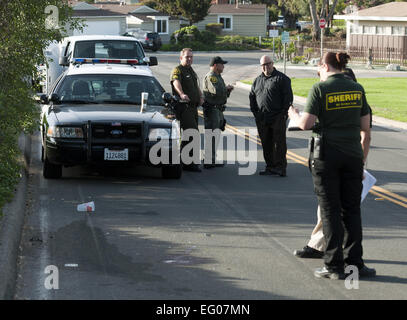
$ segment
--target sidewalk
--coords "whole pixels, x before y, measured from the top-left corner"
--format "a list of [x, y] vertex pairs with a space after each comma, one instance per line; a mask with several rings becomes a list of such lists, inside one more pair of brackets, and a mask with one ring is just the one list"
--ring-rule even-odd
[[3, 209], [3, 215], [0, 219], [0, 300], [9, 300], [13, 299], [15, 282], [17, 275], [17, 261], [20, 241], [23, 227], [25, 212], [27, 191], [28, 175], [31, 153], [31, 136], [22, 134], [19, 138], [19, 146], [22, 153], [21, 161], [23, 165], [21, 172], [21, 179], [16, 188], [15, 196], [11, 202], [6, 204]]
[[[398, 129], [407, 130], [407, 123], [384, 118], [373, 115], [373, 124], [375, 125]], [[300, 107], [304, 107], [306, 103], [306, 98], [299, 96], [294, 96], [294, 104], [300, 106]], [[241, 88], [250, 92], [251, 86], [242, 82], [238, 81], [237, 83], [236, 81], [236, 87]]]

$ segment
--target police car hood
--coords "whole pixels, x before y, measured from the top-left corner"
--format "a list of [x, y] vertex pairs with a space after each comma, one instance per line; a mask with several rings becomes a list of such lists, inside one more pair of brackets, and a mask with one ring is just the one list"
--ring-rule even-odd
[[88, 121], [95, 122], [147, 122], [151, 124], [170, 124], [171, 120], [167, 119], [161, 112], [164, 108], [161, 106], [148, 106], [144, 112], [140, 114], [140, 106], [134, 105], [102, 104], [104, 105], [94, 104], [90, 104], [88, 105], [66, 105], [54, 106], [53, 111], [59, 123], [62, 124], [87, 123]]

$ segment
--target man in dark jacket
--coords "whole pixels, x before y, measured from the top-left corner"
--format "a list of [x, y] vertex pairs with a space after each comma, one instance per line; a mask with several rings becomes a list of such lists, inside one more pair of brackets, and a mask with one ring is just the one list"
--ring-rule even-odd
[[286, 176], [286, 169], [287, 165], [286, 154], [287, 150], [286, 139], [286, 128], [287, 112], [293, 101], [293, 96], [290, 78], [280, 72], [274, 67], [273, 62], [269, 56], [262, 56], [260, 62], [262, 73], [254, 80], [249, 97], [250, 101], [250, 108], [255, 118], [258, 131], [262, 144], [264, 157], [266, 164], [265, 170], [260, 172], [260, 175], [273, 175]]

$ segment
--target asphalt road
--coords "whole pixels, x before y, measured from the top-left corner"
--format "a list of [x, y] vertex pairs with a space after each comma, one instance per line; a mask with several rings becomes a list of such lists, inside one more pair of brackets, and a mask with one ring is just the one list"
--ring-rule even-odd
[[[256, 148], [248, 162], [241, 153], [238, 160], [222, 168], [205, 170], [201, 173], [184, 172], [182, 180], [161, 180], [159, 170], [145, 168], [108, 170], [102, 174], [85, 167], [65, 169], [61, 180], [44, 180], [41, 175], [40, 146], [38, 134], [33, 140], [26, 220], [20, 255], [16, 299], [296, 299], [407, 299], [407, 240], [407, 131], [374, 126], [371, 152], [367, 168], [378, 180], [376, 186], [381, 188], [368, 195], [362, 206], [364, 233], [364, 256], [367, 266], [376, 268], [378, 276], [374, 279], [359, 281], [359, 289], [347, 289], [344, 281], [314, 279], [313, 269], [322, 266], [322, 260], [297, 259], [292, 254], [293, 250], [304, 247], [316, 221], [316, 203], [310, 174], [305, 164], [307, 155], [306, 146], [309, 132], [288, 132], [288, 177], [260, 176], [256, 173], [264, 167], [263, 157], [254, 131], [250, 131], [250, 140], [242, 147], [243, 139], [240, 132], [256, 128], [248, 107], [248, 91], [236, 87], [229, 101], [226, 116], [230, 126], [225, 133], [231, 142], [234, 137], [237, 148], [227, 145], [230, 150]], [[240, 79], [254, 77], [258, 72], [258, 60], [262, 52], [250, 53], [223, 53], [222, 57], [231, 62], [226, 66], [224, 77], [227, 83], [233, 83]], [[168, 91], [169, 70], [178, 62], [177, 54], [158, 54], [159, 64], [153, 71]], [[195, 68], [200, 78], [206, 73], [211, 53], [196, 53]], [[76, 212], [77, 203], [95, 201], [96, 211], [92, 213]], [[314, 70], [287, 69], [290, 76], [297, 72], [309, 76]], [[53, 288], [49, 289], [50, 276], [54, 276]], [[248, 174], [249, 167], [257, 169], [254, 174]], [[57, 268], [48, 270], [49, 265]]]

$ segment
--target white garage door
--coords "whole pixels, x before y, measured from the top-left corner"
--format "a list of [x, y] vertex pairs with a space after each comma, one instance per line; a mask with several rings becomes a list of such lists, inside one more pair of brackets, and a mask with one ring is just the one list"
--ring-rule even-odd
[[118, 21], [86, 21], [87, 26], [83, 28], [83, 33], [79, 32], [79, 30], [74, 30], [74, 35], [120, 35], [120, 22]]

